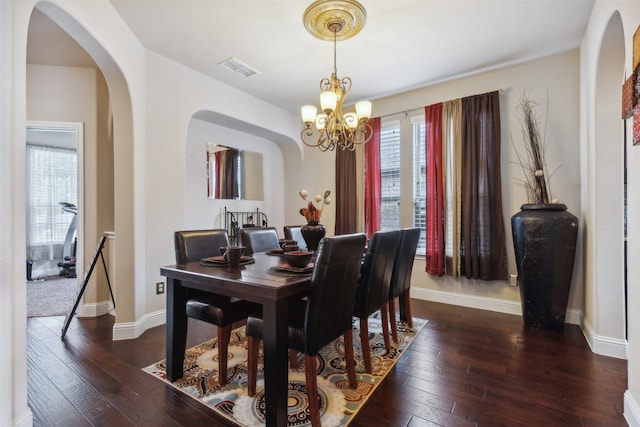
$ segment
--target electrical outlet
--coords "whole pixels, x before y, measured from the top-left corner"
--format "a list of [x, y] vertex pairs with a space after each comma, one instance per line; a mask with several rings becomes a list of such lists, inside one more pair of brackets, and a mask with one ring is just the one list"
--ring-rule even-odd
[[161, 281], [162, 282], [156, 282], [156, 294], [163, 294], [165, 291], [165, 282]]
[[517, 287], [518, 285], [518, 278], [517, 274], [510, 274], [510, 285], [514, 287]]

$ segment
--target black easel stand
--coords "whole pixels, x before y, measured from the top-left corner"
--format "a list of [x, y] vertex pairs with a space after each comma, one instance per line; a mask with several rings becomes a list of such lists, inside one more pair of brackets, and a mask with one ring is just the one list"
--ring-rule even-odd
[[98, 245], [90, 266], [84, 277], [83, 284], [79, 293], [76, 301], [72, 309], [65, 319], [65, 323], [62, 332], [61, 339], [64, 340], [66, 332], [79, 304], [94, 268], [97, 262], [98, 256], [101, 258], [105, 273], [111, 298], [115, 309], [115, 301], [110, 283], [107, 269], [102, 250], [108, 236], [103, 235]]

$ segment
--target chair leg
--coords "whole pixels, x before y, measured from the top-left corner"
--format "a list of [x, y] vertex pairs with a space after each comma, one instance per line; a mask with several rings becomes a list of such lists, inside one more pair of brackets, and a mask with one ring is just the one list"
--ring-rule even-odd
[[391, 348], [389, 330], [388, 305], [388, 303], [386, 303], [380, 308], [381, 314], [382, 328], [384, 341], [386, 351], [390, 351]]
[[367, 373], [372, 374], [372, 370], [371, 355], [368, 337], [368, 320], [365, 316], [365, 318], [360, 318], [360, 337], [363, 356], [364, 361], [365, 369]]
[[289, 364], [291, 369], [297, 369], [298, 367], [298, 356], [299, 352], [297, 350], [293, 349], [289, 349]]
[[307, 396], [309, 403], [311, 421], [312, 427], [321, 427], [319, 406], [316, 371], [316, 357], [314, 356], [305, 354], [305, 370], [306, 378]]
[[220, 385], [225, 385], [227, 381], [227, 369], [228, 351], [228, 347], [230, 339], [231, 331], [231, 324], [225, 326], [218, 326], [218, 380]]
[[390, 298], [388, 304], [389, 310], [389, 314], [391, 329], [392, 337], [395, 343], [399, 342], [397, 325], [396, 320], [396, 313], [395, 298]]
[[350, 388], [355, 389], [357, 388], [357, 382], [355, 366], [355, 362], [353, 342], [353, 329], [348, 329], [344, 334], [345, 358], [345, 363], [346, 365]]
[[247, 361], [248, 367], [247, 390], [247, 394], [252, 397], [256, 394], [257, 366], [259, 350], [259, 339], [258, 339], [249, 335], [248, 340], [248, 356]]
[[410, 298], [410, 291], [407, 289], [403, 295], [406, 317], [407, 317], [406, 322], [407, 322], [409, 327], [413, 327], [412, 320], [412, 316]]

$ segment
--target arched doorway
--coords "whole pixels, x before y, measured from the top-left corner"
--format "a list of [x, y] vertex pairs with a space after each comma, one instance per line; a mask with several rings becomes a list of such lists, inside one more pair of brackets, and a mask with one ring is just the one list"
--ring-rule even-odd
[[[115, 240], [108, 242], [113, 249], [114, 256], [110, 263], [114, 268], [114, 273], [109, 275], [118, 302], [115, 322], [129, 322], [135, 319], [135, 299], [134, 210], [135, 204], [133, 178], [134, 147], [133, 116], [129, 85], [118, 63], [97, 38], [85, 28], [79, 20], [66, 10], [54, 3], [43, 1], [36, 5], [36, 9], [57, 25], [90, 56], [103, 76], [104, 85], [97, 84], [97, 90], [107, 92], [97, 95], [108, 102], [99, 102], [95, 107], [98, 118], [94, 131], [102, 139], [94, 144], [92, 154], [85, 148], [85, 233], [86, 239], [84, 260], [91, 259], [101, 235], [106, 231], [115, 231]], [[96, 295], [97, 300], [109, 300], [108, 288], [101, 286]], [[84, 9], [78, 8], [79, 19], [91, 20], [91, 14], [83, 15]], [[106, 43], [111, 39], [111, 33], [103, 31], [99, 33]], [[99, 168], [111, 169], [109, 175], [95, 172]], [[93, 179], [88, 175], [94, 170]], [[75, 8], [70, 4], [69, 9]]]
[[606, 342], [598, 342], [597, 337], [604, 336], [619, 342], [623, 346], [626, 339], [625, 269], [626, 265], [624, 226], [624, 163], [625, 153], [624, 122], [620, 119], [621, 101], [621, 87], [624, 80], [624, 64], [625, 60], [623, 27], [620, 14], [616, 12], [609, 20], [600, 46], [596, 73], [595, 104], [593, 161], [589, 163], [594, 167], [589, 173], [589, 192], [593, 198], [590, 202], [593, 214], [588, 226], [587, 235], [592, 235], [588, 243], [591, 247], [589, 251], [592, 264], [591, 282], [585, 293], [585, 313], [596, 338], [592, 344], [596, 353], [610, 353]]

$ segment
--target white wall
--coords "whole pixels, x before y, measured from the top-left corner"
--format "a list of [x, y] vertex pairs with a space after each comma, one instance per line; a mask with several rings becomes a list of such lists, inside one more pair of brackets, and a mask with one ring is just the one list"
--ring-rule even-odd
[[[268, 140], [221, 126], [196, 119], [192, 119], [189, 125], [186, 146], [185, 222], [184, 226], [189, 229], [208, 228], [224, 228], [224, 208], [233, 211], [254, 211], [258, 209], [266, 214], [270, 225], [276, 227], [282, 235], [283, 218], [281, 213], [284, 200], [282, 193], [273, 190], [281, 187], [284, 180], [284, 163], [283, 156], [277, 145]], [[207, 142], [250, 151], [262, 154], [262, 167], [263, 173], [259, 180], [264, 188], [264, 200], [216, 200], [207, 198], [207, 167], [204, 161]]]
[[[277, 145], [288, 158], [299, 159], [301, 150], [294, 139], [299, 131], [296, 116], [162, 58], [147, 53], [107, 0], [87, 2], [55, 0], [40, 3], [39, 7], [86, 49], [101, 69], [108, 85], [113, 114], [114, 174], [114, 221], [115, 237], [113, 262], [116, 272], [114, 280], [119, 301], [113, 333], [114, 339], [137, 337], [147, 328], [163, 322], [164, 297], [156, 296], [152, 286], [159, 277], [159, 266], [174, 262], [171, 232], [185, 225], [184, 204], [186, 140], [189, 120], [196, 111], [211, 111], [217, 119], [229, 123], [229, 127], [263, 137]], [[0, 358], [4, 367], [3, 384], [10, 385], [1, 389], [0, 410], [3, 425], [31, 425], [31, 419], [26, 397], [26, 294], [23, 286], [13, 288], [25, 280], [24, 250], [25, 246], [25, 176], [24, 172], [26, 125], [26, 42], [30, 15], [36, 1], [0, 1], [2, 89], [0, 96], [1, 170], [0, 195], [5, 202], [0, 207], [1, 226], [0, 257], [2, 264], [0, 285], [2, 305], [13, 310], [2, 310], [2, 339], [7, 345]], [[275, 217], [284, 215], [274, 207]]]
[[[587, 31], [581, 47], [580, 73], [581, 79], [581, 138], [583, 171], [582, 176], [588, 198], [585, 202], [585, 214], [588, 227], [588, 236], [598, 235], [599, 222], [606, 223], [608, 208], [601, 203], [610, 189], [605, 175], [618, 172], [609, 165], [610, 160], [599, 155], [602, 149], [621, 142], [619, 137], [613, 141], [608, 137], [613, 133], [610, 129], [620, 129], [623, 123], [620, 118], [620, 103], [609, 105], [610, 100], [602, 97], [601, 87], [604, 83], [600, 74], [606, 70], [603, 61], [611, 61], [611, 48], [624, 49], [624, 69], [615, 78], [615, 92], [619, 101], [623, 80], [632, 72], [633, 36], [640, 23], [640, 3], [627, 1], [608, 1], [598, 0], [594, 6]], [[624, 398], [624, 414], [629, 426], [640, 426], [640, 271], [636, 260], [640, 255], [640, 178], [640, 154], [637, 147], [631, 146], [631, 119], [626, 122], [629, 137], [625, 148], [627, 152], [628, 230], [627, 239], [627, 296], [626, 300], [627, 330], [628, 388]], [[620, 322], [611, 323], [619, 316], [620, 302], [610, 303], [612, 291], [616, 292], [616, 284], [607, 279], [606, 272], [611, 263], [600, 261], [597, 248], [604, 253], [617, 243], [601, 239], [588, 242], [593, 248], [587, 253], [585, 262], [588, 266], [586, 281], [587, 292], [592, 295], [588, 301], [593, 331], [586, 337], [591, 340], [605, 331], [620, 331]], [[622, 29], [624, 46], [611, 46], [610, 41]], [[616, 108], [615, 114], [608, 115], [608, 108]], [[610, 117], [610, 123], [602, 123], [603, 117]]]
[[[273, 150], [299, 152], [299, 147], [291, 135], [297, 134], [297, 118], [291, 114], [220, 83], [152, 52], [147, 52], [146, 59], [147, 115], [146, 126], [148, 149], [145, 154], [144, 191], [137, 193], [144, 203], [145, 219], [137, 228], [144, 230], [145, 277], [137, 283], [146, 305], [145, 314], [157, 313], [157, 321], [164, 323], [165, 295], [156, 295], [154, 283], [163, 279], [159, 267], [176, 263], [172, 237], [174, 230], [214, 226], [216, 217], [224, 205], [233, 210], [252, 210], [258, 206], [268, 215], [271, 225], [282, 225], [284, 197], [281, 191], [283, 161], [281, 152], [272, 153]], [[273, 168], [265, 183], [265, 200], [259, 204], [248, 201], [230, 201], [226, 203], [207, 199], [205, 174], [206, 170], [205, 143], [196, 141], [203, 134], [190, 136], [192, 118], [195, 113], [210, 117], [209, 122], [220, 121], [227, 125], [208, 128], [226, 139], [233, 138], [257, 151], [265, 153], [264, 165]], [[199, 160], [191, 157], [200, 144], [199, 166], [193, 166]]]
[[[42, 6], [91, 53], [104, 72], [113, 102], [114, 121], [117, 264], [118, 293], [121, 298], [114, 335], [134, 336], [150, 325], [145, 319], [164, 308], [164, 299], [153, 292], [153, 284], [159, 277], [159, 266], [173, 262], [172, 231], [186, 225], [185, 204], [187, 137], [191, 118], [196, 111], [211, 111], [230, 128], [260, 136], [281, 148], [286, 169], [284, 186], [274, 190], [274, 194], [283, 193], [284, 205], [264, 207], [273, 218], [282, 217], [285, 223], [299, 218], [301, 202], [296, 193], [302, 187], [314, 193], [333, 188], [333, 156], [310, 149], [301, 150], [298, 140], [299, 118], [144, 50], [107, 0], [87, 2], [54, 0]], [[555, 195], [576, 215], [581, 208], [578, 141], [592, 145], [594, 136], [588, 130], [595, 115], [595, 72], [603, 30], [614, 9], [620, 9], [624, 23], [626, 66], [630, 72], [633, 33], [640, 22], [640, 7], [638, 2], [597, 0], [580, 59], [575, 51], [506, 69], [441, 84], [400, 96], [374, 102], [374, 115], [385, 115], [459, 97], [503, 88], [500, 105], [507, 112], [511, 111], [525, 86], [534, 98], [543, 100], [549, 88], [549, 122], [552, 144], [550, 157], [561, 159], [562, 166], [552, 183]], [[36, 1], [0, 1], [0, 69], [2, 73], [0, 97], [0, 211], [0, 303], [11, 310], [0, 310], [0, 338], [6, 349], [0, 355], [3, 383], [12, 385], [0, 388], [0, 413], [6, 425], [31, 425], [26, 396], [25, 292], [12, 284], [24, 282], [24, 202], [24, 144], [26, 120], [26, 38], [29, 16]], [[518, 306], [517, 290], [504, 283], [472, 283], [437, 281], [423, 276], [415, 281], [416, 290], [433, 297], [443, 294], [467, 304]], [[640, 388], [640, 273], [632, 262], [629, 266], [629, 389], [625, 401], [625, 415], [637, 411]], [[634, 147], [629, 147], [629, 260], [640, 257], [639, 223], [640, 199], [640, 155]], [[505, 216], [515, 213], [524, 198], [518, 200], [509, 171], [503, 183]], [[581, 308], [580, 275], [575, 276], [569, 307]], [[511, 118], [503, 117], [503, 139], [515, 128]], [[332, 217], [323, 215], [323, 222], [332, 228]], [[424, 265], [418, 262], [415, 268], [417, 274], [424, 271]], [[503, 158], [509, 146], [503, 141]], [[578, 96], [578, 81], [584, 83]], [[586, 133], [578, 138], [578, 129]]]

